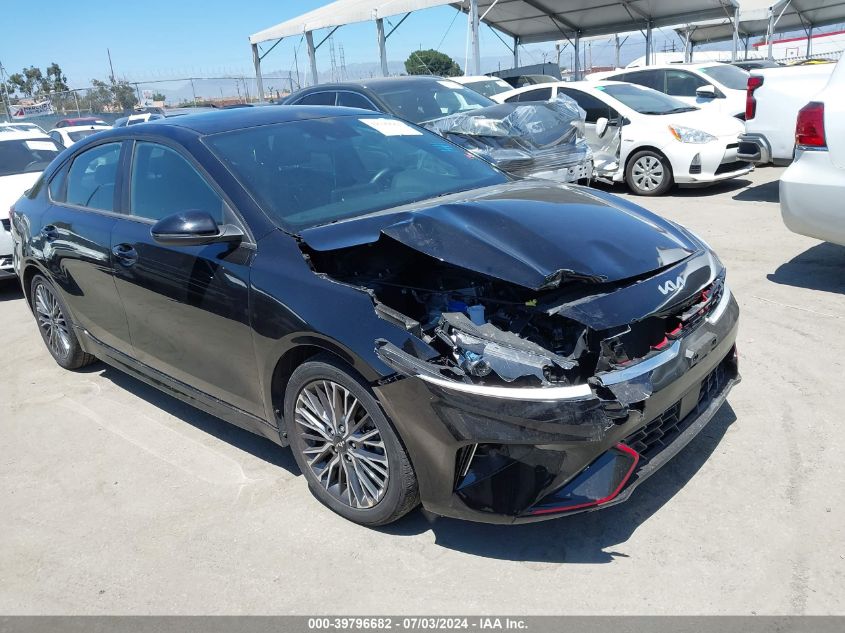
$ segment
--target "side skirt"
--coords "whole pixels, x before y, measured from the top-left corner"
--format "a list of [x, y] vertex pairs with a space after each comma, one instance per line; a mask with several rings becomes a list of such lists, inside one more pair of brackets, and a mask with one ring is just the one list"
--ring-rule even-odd
[[282, 440], [278, 429], [259, 417], [255, 416], [177, 380], [103, 343], [82, 329], [77, 329], [80, 341], [85, 351], [92, 354], [104, 362], [162, 391], [203, 411], [250, 432], [268, 439], [281, 446], [287, 446], [289, 442]]

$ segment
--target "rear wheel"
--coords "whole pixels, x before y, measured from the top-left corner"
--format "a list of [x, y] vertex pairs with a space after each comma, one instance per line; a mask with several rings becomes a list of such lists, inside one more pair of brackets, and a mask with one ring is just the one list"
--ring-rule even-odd
[[666, 193], [673, 184], [673, 176], [670, 163], [661, 155], [649, 150], [644, 150], [634, 154], [629, 161], [626, 170], [626, 182], [634, 194], [648, 196], [657, 196]]
[[417, 481], [407, 453], [371, 391], [361, 379], [331, 357], [320, 356], [297, 367], [286, 388], [284, 415], [293, 454], [313, 493], [321, 502], [345, 518], [364, 525], [376, 526], [394, 522], [419, 504]]
[[31, 291], [32, 305], [42, 338], [55, 361], [61, 366], [67, 369], [77, 369], [90, 364], [97, 360], [94, 356], [84, 352], [75, 334], [72, 321], [64, 304], [54, 286], [44, 277], [36, 274], [31, 283]]

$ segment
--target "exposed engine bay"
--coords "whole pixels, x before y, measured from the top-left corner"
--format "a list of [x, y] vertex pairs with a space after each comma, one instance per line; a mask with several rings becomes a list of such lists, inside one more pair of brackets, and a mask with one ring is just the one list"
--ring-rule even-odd
[[[691, 331], [718, 302], [722, 292], [723, 278], [700, 277], [659, 311], [617, 325], [602, 314], [601, 299], [661, 273], [661, 269], [625, 279], [611, 281], [572, 270], [560, 270], [546, 288], [534, 289], [457, 266], [421, 252], [383, 234], [376, 241], [327, 251], [318, 251], [301, 242], [300, 247], [314, 271], [337, 281], [367, 290], [373, 298], [377, 315], [412, 333], [439, 353], [436, 363], [453, 378], [482, 385], [540, 387], [577, 385], [595, 381], [595, 375], [629, 367], [665, 350], [676, 339]], [[583, 318], [591, 313], [583, 307], [595, 304], [595, 318]], [[683, 265], [682, 259], [666, 267], [674, 270]]]

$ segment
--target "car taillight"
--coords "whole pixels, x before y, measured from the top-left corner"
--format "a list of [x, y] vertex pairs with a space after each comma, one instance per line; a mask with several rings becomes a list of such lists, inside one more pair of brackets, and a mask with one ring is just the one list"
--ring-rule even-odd
[[820, 102], [810, 102], [799, 111], [797, 119], [795, 137], [797, 146], [821, 148], [826, 148], [826, 140], [824, 124], [824, 104]]
[[754, 96], [754, 91], [758, 88], [763, 85], [764, 81], [763, 77], [751, 75], [747, 81], [747, 87], [745, 113], [745, 120], [753, 119], [756, 114], [756, 100]]

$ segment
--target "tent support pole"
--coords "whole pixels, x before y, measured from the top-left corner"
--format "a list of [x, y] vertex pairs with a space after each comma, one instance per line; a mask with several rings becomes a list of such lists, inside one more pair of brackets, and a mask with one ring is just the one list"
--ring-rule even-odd
[[577, 81], [581, 79], [580, 72], [580, 60], [579, 56], [580, 50], [580, 32], [576, 31], [574, 38], [573, 44], [574, 48], [574, 60], [572, 72], [573, 72], [574, 78]]
[[313, 35], [313, 31], [307, 31], [305, 34], [307, 46], [307, 51], [309, 59], [312, 83], [312, 85], [316, 85], [318, 82], [318, 76], [316, 60], [316, 50], [314, 44]]
[[645, 65], [648, 66], [652, 65], [652, 52], [653, 40], [652, 33], [653, 27], [652, 22], [650, 19], [647, 23], [646, 34], [646, 54]]
[[386, 40], [383, 21], [382, 17], [376, 20], [376, 21], [379, 57], [381, 68], [381, 73], [384, 77], [388, 76], [388, 68], [386, 50]]
[[519, 38], [515, 35], [513, 38], [513, 62], [514, 68], [519, 68], [519, 49], [518, 51], [519, 43]]
[[813, 31], [814, 29], [812, 23], [807, 30], [807, 35], [806, 58], [810, 58], [812, 54], [812, 43]]
[[736, 62], [738, 58], [739, 38], [739, 22], [738, 9], [735, 9], [733, 15], [732, 23], [733, 25], [733, 38], [732, 54], [731, 61]]
[[264, 96], [263, 79], [261, 71], [261, 59], [259, 55], [257, 43], [251, 44], [256, 80], [256, 84], [260, 102], [263, 102], [265, 98]]
[[471, 36], [472, 52], [473, 68], [472, 75], [480, 75], [480, 53], [479, 30], [479, 23], [478, 0], [470, 0], [470, 22]]
[[774, 9], [770, 7], [770, 11], [769, 22], [767, 32], [767, 58], [771, 60], [773, 59], [773, 46], [772, 42], [774, 33], [775, 20]]

